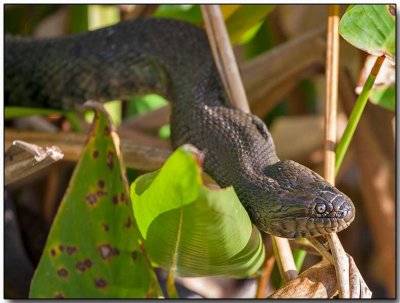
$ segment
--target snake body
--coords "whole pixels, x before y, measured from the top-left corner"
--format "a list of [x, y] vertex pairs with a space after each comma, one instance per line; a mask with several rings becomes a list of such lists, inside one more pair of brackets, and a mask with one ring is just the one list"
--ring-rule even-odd
[[116, 99], [125, 99], [148, 93], [157, 93], [172, 101], [171, 127], [173, 148], [189, 142], [205, 153], [204, 169], [222, 187], [232, 185], [254, 224], [261, 230], [274, 235], [288, 238], [309, 237], [340, 231], [348, 226], [354, 218], [355, 212], [354, 206], [350, 199], [311, 170], [293, 161], [287, 160], [280, 161], [276, 155], [273, 140], [265, 124], [258, 117], [243, 112], [230, 106], [211, 53], [207, 36], [201, 28], [178, 21], [151, 18], [124, 22], [103, 29], [60, 38], [36, 39], [17, 37], [5, 37], [5, 105], [62, 109], [71, 109], [87, 100], [106, 101]]

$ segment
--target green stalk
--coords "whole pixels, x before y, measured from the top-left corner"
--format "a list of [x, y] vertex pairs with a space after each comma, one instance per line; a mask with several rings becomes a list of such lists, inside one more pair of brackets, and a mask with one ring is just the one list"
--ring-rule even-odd
[[294, 249], [293, 252], [293, 257], [295, 262], [296, 268], [298, 272], [301, 272], [302, 267], [304, 262], [304, 260], [307, 254], [307, 251], [302, 249]]
[[8, 106], [4, 108], [4, 111], [5, 119], [9, 119], [26, 116], [37, 115], [62, 114], [63, 114], [63, 112], [58, 110], [50, 109], [35, 108], [21, 107], [8, 107]]
[[67, 118], [71, 125], [73, 130], [79, 133], [81, 133], [83, 132], [83, 128], [79, 119], [78, 115], [73, 111], [66, 111], [65, 113], [65, 117]]
[[358, 97], [351, 114], [349, 118], [348, 124], [340, 141], [337, 145], [336, 149], [335, 176], [338, 172], [348, 148], [364, 109], [367, 102], [378, 73], [380, 69], [385, 58], [384, 56], [379, 56], [376, 60], [374, 65], [364, 85], [361, 93]]

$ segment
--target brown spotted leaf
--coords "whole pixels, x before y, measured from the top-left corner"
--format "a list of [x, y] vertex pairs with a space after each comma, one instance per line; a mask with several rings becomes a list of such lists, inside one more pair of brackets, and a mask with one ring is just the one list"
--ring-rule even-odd
[[126, 181], [120, 159], [116, 135], [110, 122], [101, 105], [91, 103], [95, 108], [95, 117], [89, 138], [51, 228], [43, 254], [31, 284], [30, 298], [134, 298], [155, 297], [159, 296], [159, 287], [154, 273], [142, 252], [140, 245], [140, 236], [134, 219]]

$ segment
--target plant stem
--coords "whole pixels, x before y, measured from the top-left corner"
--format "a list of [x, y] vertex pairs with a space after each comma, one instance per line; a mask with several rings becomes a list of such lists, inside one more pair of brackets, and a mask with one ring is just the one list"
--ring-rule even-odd
[[[326, 89], [327, 93], [326, 97], [325, 120], [325, 133], [324, 156], [324, 178], [333, 185], [335, 184], [335, 154], [334, 145], [336, 141], [336, 129], [337, 111], [338, 89], [339, 63], [339, 36], [338, 32], [340, 5], [329, 5], [328, 29], [327, 34], [327, 46], [326, 69]], [[329, 242], [329, 246], [335, 262], [334, 261], [339, 298], [350, 298], [349, 266], [345, 252], [336, 234], [331, 234], [326, 236]]]
[[334, 146], [336, 142], [337, 105], [338, 101], [338, 88], [339, 54], [339, 40], [338, 27], [339, 21], [340, 5], [329, 5], [328, 27], [327, 34], [327, 44], [326, 67], [326, 94], [325, 117], [325, 131], [324, 154], [324, 178], [333, 185], [335, 184], [335, 175], [334, 171], [335, 163], [335, 153]]
[[34, 108], [20, 107], [5, 107], [4, 110], [5, 119], [9, 119], [19, 117], [34, 115], [42, 115], [59, 114], [63, 114], [63, 111], [56, 110], [52, 109]]
[[166, 286], [168, 298], [179, 298], [179, 296], [175, 286], [175, 278], [174, 269], [170, 268], [170, 269], [168, 272], [166, 282]]
[[379, 71], [384, 61], [385, 56], [379, 56], [376, 60], [374, 65], [364, 85], [361, 93], [358, 97], [353, 110], [349, 118], [348, 124], [340, 141], [336, 147], [336, 153], [335, 174], [337, 174], [352, 138], [356, 128], [366, 104], [376, 78]]

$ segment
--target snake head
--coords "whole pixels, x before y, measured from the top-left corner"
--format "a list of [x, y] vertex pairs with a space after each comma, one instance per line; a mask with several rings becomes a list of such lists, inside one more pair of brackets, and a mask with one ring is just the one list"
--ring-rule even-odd
[[355, 217], [355, 209], [353, 203], [348, 197], [333, 186], [320, 176], [311, 170], [293, 161], [287, 160], [282, 160], [268, 167], [264, 173], [270, 185], [274, 187], [272, 196], [268, 203], [272, 205], [269, 209], [268, 217], [264, 219], [264, 230], [274, 235], [288, 238], [311, 237], [338, 232], [348, 227]]

